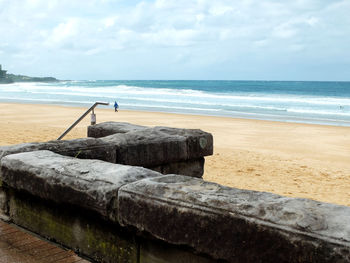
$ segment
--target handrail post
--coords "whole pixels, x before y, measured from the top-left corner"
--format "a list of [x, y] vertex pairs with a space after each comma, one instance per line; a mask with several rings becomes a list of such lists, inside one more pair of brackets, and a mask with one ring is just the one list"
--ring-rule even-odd
[[91, 125], [95, 125], [96, 123], [96, 114], [94, 113], [94, 109], [92, 109], [91, 118]]
[[105, 102], [96, 102], [83, 114], [61, 135], [56, 139], [59, 140], [60, 140], [70, 131], [86, 116], [89, 112], [94, 110], [94, 108], [98, 105], [109, 105], [109, 103]]

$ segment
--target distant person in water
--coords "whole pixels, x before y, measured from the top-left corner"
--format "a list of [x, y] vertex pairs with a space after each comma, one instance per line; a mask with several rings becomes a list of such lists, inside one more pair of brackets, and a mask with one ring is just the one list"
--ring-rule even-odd
[[119, 112], [118, 111], [119, 106], [117, 102], [115, 101], [114, 105], [115, 111], [115, 112]]

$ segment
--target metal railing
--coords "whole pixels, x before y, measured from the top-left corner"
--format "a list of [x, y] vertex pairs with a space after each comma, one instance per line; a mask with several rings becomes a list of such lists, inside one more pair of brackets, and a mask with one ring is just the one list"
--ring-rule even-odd
[[[93, 111], [93, 116], [94, 114], [94, 108], [98, 105], [109, 105], [109, 103], [105, 102], [96, 102], [83, 114], [61, 135], [56, 139], [59, 140], [60, 140], [69, 132], [90, 112]], [[94, 124], [93, 122], [92, 124]], [[96, 123], [96, 120], [95, 121]]]

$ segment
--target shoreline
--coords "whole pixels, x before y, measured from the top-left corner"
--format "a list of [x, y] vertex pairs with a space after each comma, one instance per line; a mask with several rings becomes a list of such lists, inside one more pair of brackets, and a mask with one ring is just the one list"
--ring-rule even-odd
[[[338, 127], [346, 127], [350, 128], [350, 121], [339, 120], [331, 119], [325, 119], [299, 118], [295, 118], [282, 119], [282, 117], [277, 117], [269, 119], [264, 115], [262, 115], [266, 117], [256, 117], [260, 114], [250, 113], [245, 113], [243, 112], [237, 113], [237, 116], [222, 115], [216, 114], [209, 114], [202, 113], [202, 114], [182, 112], [170, 111], [144, 110], [132, 109], [120, 109], [123, 111], [155, 113], [160, 113], [180, 115], [198, 116], [211, 117], [218, 117], [241, 120], [265, 121], [269, 122], [288, 123], [295, 124], [316, 125]], [[52, 101], [52, 103], [46, 103], [39, 101], [35, 103], [32, 99], [28, 99], [28, 102], [12, 102], [17, 99], [4, 99], [0, 101], [0, 104], [12, 104], [35, 105], [42, 105], [63, 107], [80, 108], [88, 108], [94, 103], [80, 103], [80, 105], [76, 103], [72, 102], [64, 104], [57, 104], [56, 101]], [[113, 103], [114, 102], [109, 102], [111, 108]], [[102, 106], [102, 109], [107, 108], [106, 106]], [[248, 117], [252, 115], [254, 117]]]
[[[198, 128], [213, 134], [214, 138], [214, 155], [206, 158], [204, 179], [210, 181], [233, 187], [252, 190], [271, 192], [286, 196], [312, 198], [316, 200], [350, 206], [350, 127], [309, 124], [210, 116], [122, 110], [116, 113], [111, 109], [101, 108], [94, 109], [97, 116], [97, 123], [107, 121], [116, 121], [127, 122], [149, 126], [167, 126], [183, 128]], [[0, 120], [0, 145], [13, 144], [28, 142], [54, 140], [84, 112], [87, 108], [37, 104], [0, 103], [0, 112], [2, 116]], [[63, 139], [86, 137], [87, 126], [91, 123], [88, 115], [84, 120]]]
[[91, 105], [91, 100], [105, 101], [113, 103], [116, 99], [123, 109], [140, 111], [159, 112], [192, 115], [219, 116], [233, 118], [253, 119], [286, 122], [291, 123], [300, 123], [350, 127], [350, 83], [331, 82], [269, 81], [197, 81], [193, 80], [183, 81], [166, 81], [156, 80], [152, 81], [132, 80], [99, 80], [95, 81], [83, 80], [74, 81], [61, 81], [57, 83], [49, 83], [27, 82], [4, 85], [0, 90], [0, 95], [2, 103], [53, 104], [67, 106], [87, 107]]

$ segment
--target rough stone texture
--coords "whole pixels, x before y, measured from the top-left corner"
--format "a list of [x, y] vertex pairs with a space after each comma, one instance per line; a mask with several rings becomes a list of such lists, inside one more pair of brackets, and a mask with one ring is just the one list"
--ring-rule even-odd
[[154, 167], [149, 167], [149, 169], [159, 172], [165, 175], [168, 174], [173, 174], [183, 175], [200, 178], [203, 176], [205, 159], [202, 156], [202, 158], [194, 160], [185, 161], [166, 164]]
[[198, 130], [182, 129], [162, 127], [156, 127], [154, 128], [149, 128], [139, 131], [130, 132], [123, 134], [114, 134], [100, 139], [107, 143], [113, 143], [118, 137], [119, 141], [118, 147], [116, 149], [116, 163], [135, 165], [146, 167], [151, 167], [174, 162], [198, 159], [213, 153], [213, 138], [211, 134]]
[[63, 155], [75, 157], [82, 159], [98, 159], [103, 160], [109, 162], [115, 163], [115, 146], [113, 145], [104, 143], [104, 141], [100, 139], [90, 138], [84, 138], [80, 139], [68, 140], [56, 141], [58, 140], [53, 141], [36, 143], [27, 143], [8, 146], [0, 146], [0, 163], [2, 158], [8, 155], [18, 153], [35, 151], [44, 150], [48, 150]]
[[118, 225], [102, 220], [94, 215], [71, 206], [57, 204], [53, 202], [42, 200], [28, 194], [11, 190], [9, 194], [10, 196], [10, 210], [11, 220], [18, 225], [20, 225], [42, 236], [72, 249], [86, 256], [95, 260], [94, 262], [122, 263], [127, 262], [133, 263], [137, 262], [144, 263], [201, 263], [218, 262], [203, 255], [194, 254], [191, 250], [150, 239], [144, 239], [136, 236], [136, 232], [123, 228]]
[[175, 246], [171, 246], [164, 243], [147, 240], [142, 240], [140, 243], [140, 258], [139, 263], [210, 263], [217, 262], [216, 260], [207, 258], [202, 255], [197, 255], [190, 251], [188, 251], [183, 248]]
[[[145, 128], [145, 129], [116, 134], [100, 138], [89, 138], [61, 141], [52, 141], [41, 143], [30, 143], [0, 147], [0, 162], [3, 157], [10, 154], [33, 151], [44, 150], [48, 150], [63, 155], [75, 157], [82, 159], [97, 159], [113, 163], [140, 166], [147, 168], [161, 166], [168, 167], [165, 172], [176, 173], [180, 171], [185, 174], [186, 169], [180, 168], [181, 164], [170, 166], [171, 163], [183, 163], [188, 162], [192, 164], [205, 156], [213, 154], [213, 138], [211, 134], [198, 130], [182, 129], [162, 127], [156, 127], [154, 128]], [[201, 162], [197, 162], [197, 170], [193, 172], [194, 165], [188, 169], [189, 175], [194, 174], [202, 176], [203, 172], [203, 166], [198, 165]], [[175, 170], [170, 170], [172, 166]]]
[[12, 191], [10, 191], [10, 215], [11, 221], [42, 236], [72, 249], [98, 262], [114, 263], [121, 262], [133, 263], [138, 262], [139, 252], [139, 246], [136, 241], [134, 233], [131, 233], [122, 228], [117, 224], [113, 224], [103, 220], [94, 214], [65, 204], [59, 204], [52, 202], [39, 199], [29, 194]]
[[109, 163], [98, 160], [85, 160], [69, 157], [59, 155], [49, 151], [36, 151], [32, 152], [15, 154], [6, 156], [1, 160], [0, 175], [1, 180], [11, 187], [18, 190], [24, 190], [36, 196], [60, 203], [67, 203], [95, 211], [103, 216], [111, 219], [115, 219], [115, 208], [118, 189], [123, 185], [138, 180], [149, 177], [161, 176], [161, 174], [144, 168], [121, 165]]
[[[8, 197], [7, 192], [5, 188], [0, 185], [0, 220], [4, 220], [7, 221], [9, 219], [7, 215], [8, 213]], [[1, 183], [1, 179], [0, 181]]]
[[121, 187], [118, 194], [119, 222], [123, 225], [131, 225], [157, 238], [173, 244], [190, 246], [199, 252], [205, 253], [217, 259], [223, 259], [233, 262], [336, 262], [350, 262], [350, 207], [341, 206], [318, 202], [306, 199], [289, 198], [269, 193], [242, 190], [226, 187], [194, 178], [176, 175], [169, 175], [161, 177], [141, 180]]
[[88, 126], [87, 136], [90, 137], [98, 138], [108, 136], [113, 134], [122, 133], [126, 133], [132, 131], [138, 131], [147, 128], [146, 126], [142, 126], [128, 123], [124, 122], [105, 122], [94, 125]]

